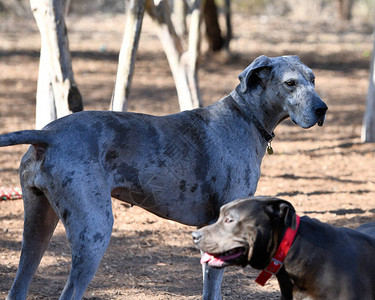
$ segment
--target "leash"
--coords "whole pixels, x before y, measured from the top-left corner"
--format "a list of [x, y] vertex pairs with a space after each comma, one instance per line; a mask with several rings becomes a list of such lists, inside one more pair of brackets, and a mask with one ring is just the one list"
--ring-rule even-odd
[[[274, 154], [273, 153], [273, 149], [271, 145], [272, 140], [275, 136], [274, 132], [270, 133], [267, 132], [267, 131], [252, 112], [250, 109], [250, 115], [249, 113], [245, 113], [242, 108], [234, 99], [230, 94], [229, 97], [232, 103], [236, 108], [244, 119], [249, 123], [255, 124], [254, 125], [263, 138], [264, 138], [267, 143], [267, 153], [270, 155]], [[245, 105], [246, 101], [243, 97], [241, 92], [238, 90], [240, 86], [239, 84], [235, 89], [236, 92]]]
[[285, 258], [293, 243], [299, 227], [300, 223], [300, 217], [296, 214], [296, 228], [293, 230], [292, 228], [288, 227], [280, 244], [276, 252], [268, 266], [261, 272], [255, 280], [259, 284], [263, 286], [269, 280], [272, 275], [276, 275], [283, 265]]
[[12, 188], [0, 187], [0, 201], [5, 200], [12, 200], [21, 199], [22, 197], [22, 192], [21, 188]]

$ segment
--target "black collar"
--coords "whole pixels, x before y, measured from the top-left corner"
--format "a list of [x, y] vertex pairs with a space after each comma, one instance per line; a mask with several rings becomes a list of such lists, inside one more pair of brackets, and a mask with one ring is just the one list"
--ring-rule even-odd
[[[240, 105], [234, 99], [230, 94], [229, 98], [231, 102], [239, 112], [245, 120], [249, 123], [253, 123], [256, 128], [263, 138], [269, 143], [272, 141], [275, 136], [274, 132], [270, 133], [268, 133], [256, 117], [252, 112], [250, 109], [249, 113], [245, 113]], [[245, 104], [246, 102], [244, 98], [243, 99], [242, 94], [239, 90], [239, 85], [238, 85], [235, 90], [238, 95], [244, 103]]]

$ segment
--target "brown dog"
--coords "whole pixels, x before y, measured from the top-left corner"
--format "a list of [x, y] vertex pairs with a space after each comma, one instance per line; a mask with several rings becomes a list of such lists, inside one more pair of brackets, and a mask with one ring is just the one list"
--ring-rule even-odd
[[[206, 253], [202, 258], [201, 262], [211, 266], [221, 268], [231, 265], [251, 266], [257, 269], [274, 269], [282, 294], [281, 299], [293, 299], [297, 294], [310, 297], [314, 299], [375, 299], [375, 260], [373, 256], [375, 252], [375, 223], [366, 223], [355, 230], [347, 228], [337, 228], [305, 216], [299, 219], [292, 205], [287, 201], [275, 198], [265, 197], [251, 197], [234, 201], [223, 206], [220, 211], [220, 217], [216, 223], [202, 228], [192, 233], [195, 245]], [[274, 258], [285, 250], [285, 259], [283, 263]], [[271, 276], [270, 271], [263, 271], [257, 280], [266, 275], [266, 279]]]

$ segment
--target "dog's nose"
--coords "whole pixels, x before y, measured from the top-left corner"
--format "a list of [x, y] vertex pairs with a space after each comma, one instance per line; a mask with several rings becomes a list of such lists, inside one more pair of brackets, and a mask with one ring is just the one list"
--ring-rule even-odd
[[198, 231], [194, 231], [192, 234], [193, 240], [195, 244], [199, 243], [200, 239], [201, 241], [202, 235], [201, 231], [197, 230]]
[[322, 104], [315, 108], [314, 107], [315, 111], [315, 114], [318, 116], [323, 116], [325, 115], [328, 108], [323, 102]]

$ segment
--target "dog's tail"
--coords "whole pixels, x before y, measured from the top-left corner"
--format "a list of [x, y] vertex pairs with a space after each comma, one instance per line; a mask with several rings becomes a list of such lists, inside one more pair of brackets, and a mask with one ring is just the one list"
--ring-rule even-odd
[[51, 135], [49, 131], [43, 130], [21, 130], [23, 131], [18, 131], [4, 134], [0, 135], [0, 147], [2, 147], [23, 144], [28, 144], [37, 145], [42, 147], [46, 147], [51, 144]]

